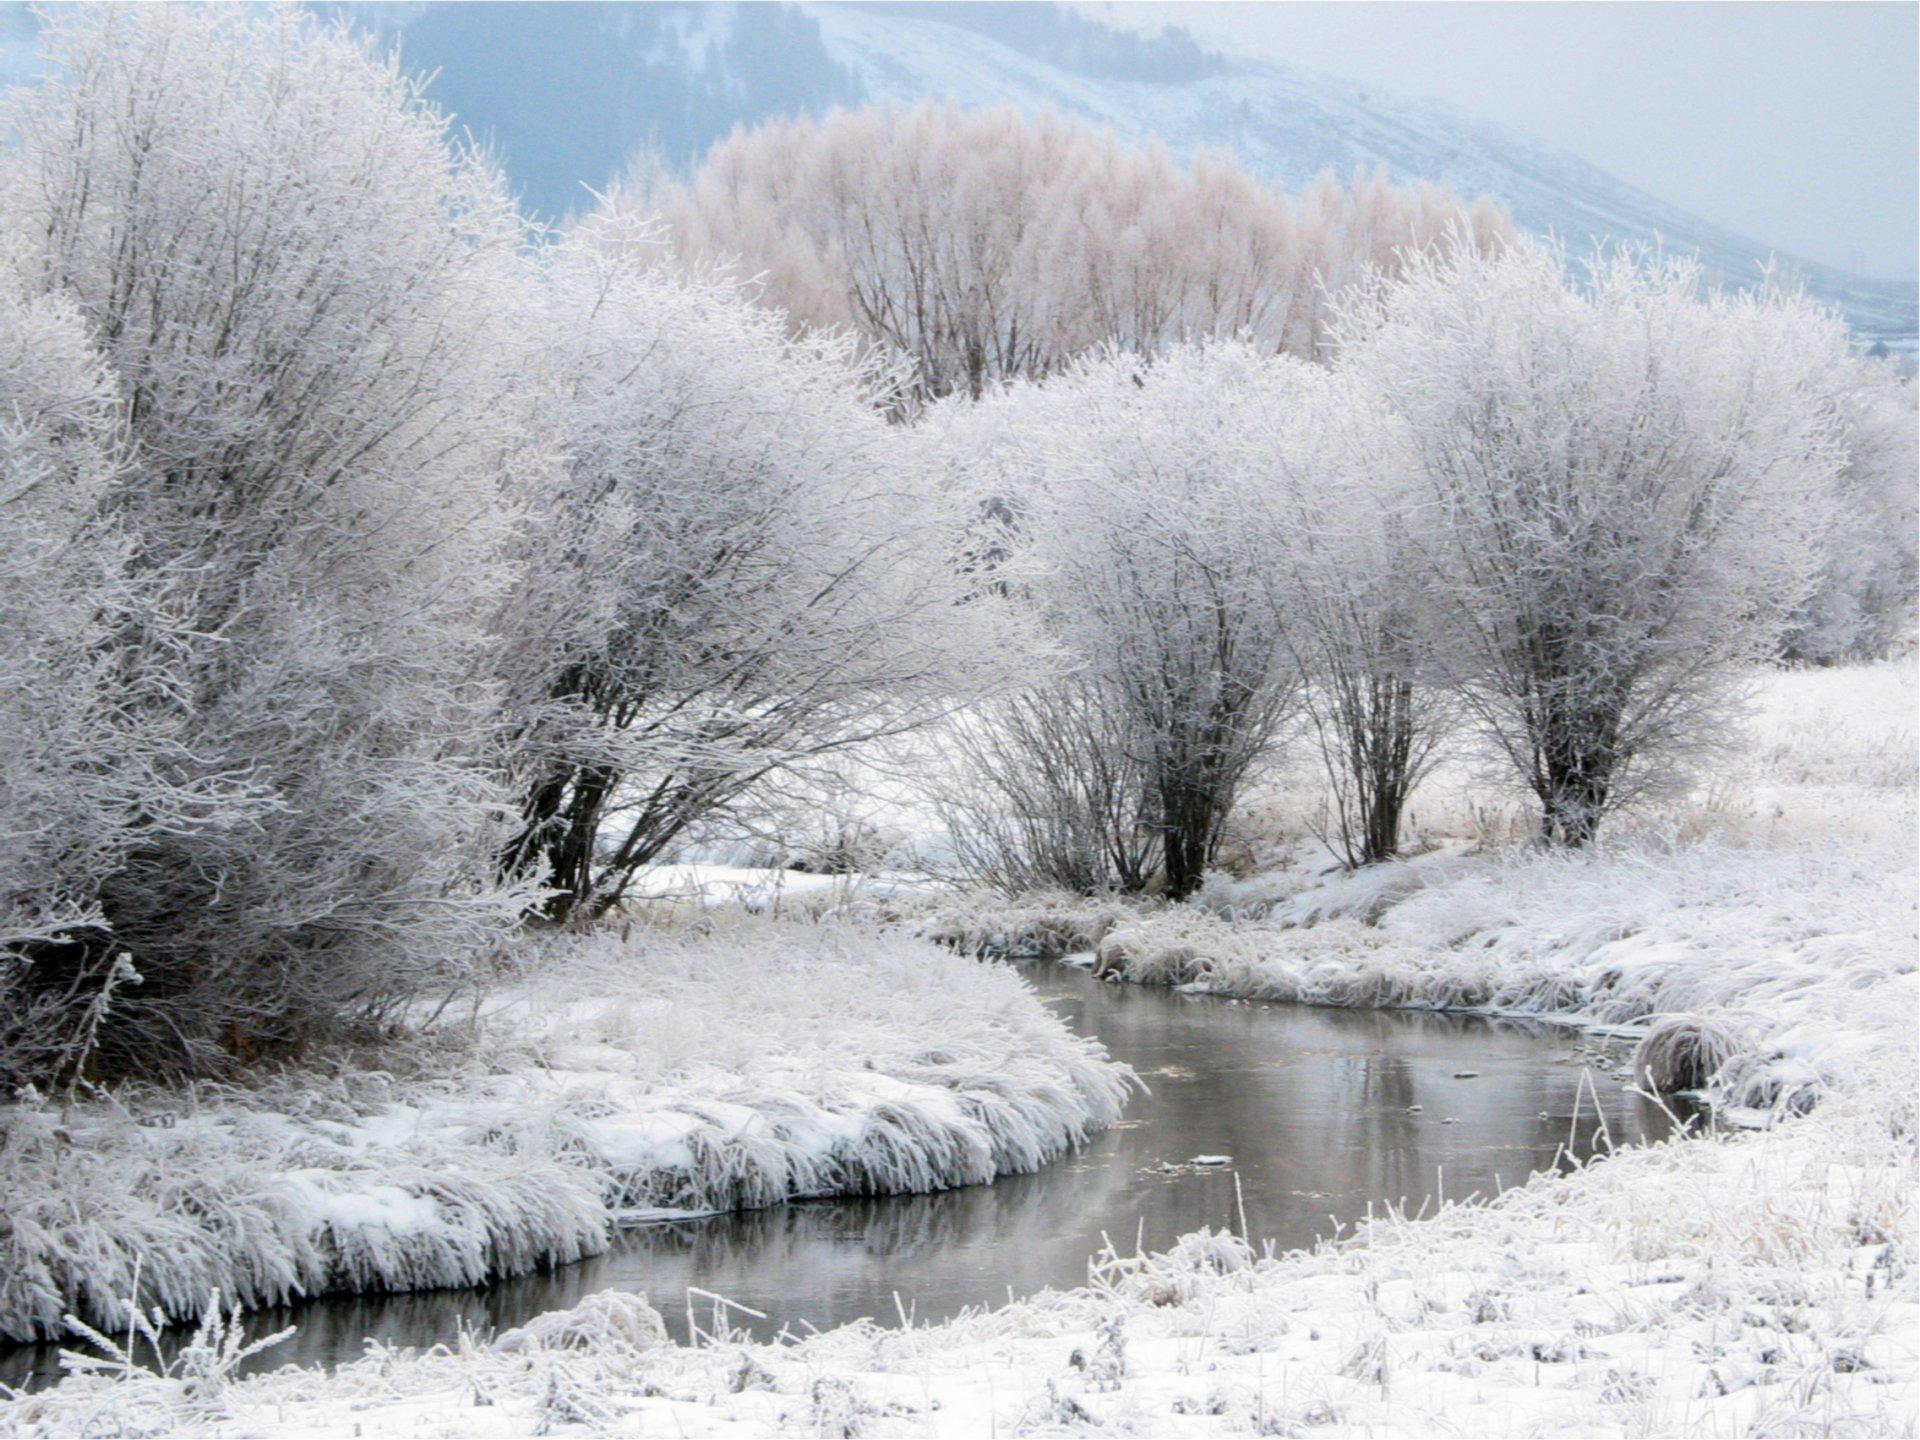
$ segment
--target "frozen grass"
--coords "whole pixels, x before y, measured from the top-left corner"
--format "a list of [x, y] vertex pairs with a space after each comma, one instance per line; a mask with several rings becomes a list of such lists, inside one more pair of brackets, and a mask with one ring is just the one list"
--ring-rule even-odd
[[0, 1236], [0, 1334], [22, 1340], [63, 1333], [68, 1314], [108, 1331], [128, 1325], [127, 1297], [174, 1320], [202, 1315], [216, 1292], [247, 1308], [334, 1290], [404, 1290], [476, 1283], [598, 1253], [620, 1214], [753, 1208], [799, 1196], [924, 1192], [1036, 1169], [1119, 1116], [1128, 1078], [1095, 1044], [1073, 1037], [1012, 972], [897, 936], [739, 920], [719, 934], [546, 944], [521, 956], [521, 972], [474, 1013], [383, 1048], [379, 1057], [402, 1075], [358, 1069], [352, 1056], [256, 1087], [79, 1107], [69, 1115], [19, 1105], [0, 1111], [0, 1189], [8, 1198]]
[[915, 934], [965, 954], [1028, 958], [1051, 958], [1097, 948], [1114, 928], [1155, 910], [1152, 902], [1111, 897], [1086, 897], [1051, 891], [1010, 900], [984, 893], [956, 898], [943, 897], [931, 903], [933, 909], [913, 926]]

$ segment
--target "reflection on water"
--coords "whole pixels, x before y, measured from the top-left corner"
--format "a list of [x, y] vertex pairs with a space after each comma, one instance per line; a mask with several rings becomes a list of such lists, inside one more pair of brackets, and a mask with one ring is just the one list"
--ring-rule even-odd
[[[612, 1285], [646, 1292], [683, 1340], [688, 1335], [688, 1289], [716, 1292], [769, 1317], [762, 1322], [733, 1311], [728, 1322], [764, 1337], [860, 1319], [933, 1321], [1045, 1288], [1084, 1284], [1087, 1260], [1108, 1234], [1119, 1248], [1160, 1248], [1201, 1225], [1241, 1227], [1281, 1248], [1303, 1247], [1389, 1202], [1414, 1212], [1440, 1199], [1492, 1193], [1554, 1163], [1574, 1132], [1579, 1156], [1596, 1147], [1596, 1092], [1614, 1144], [1665, 1137], [1671, 1124], [1660, 1109], [1578, 1063], [1582, 1042], [1568, 1032], [1451, 1015], [1318, 1009], [1239, 1002], [1094, 981], [1083, 972], [1045, 964], [1025, 967], [1036, 988], [1077, 1032], [1096, 1034], [1151, 1087], [1131, 1103], [1124, 1123], [1039, 1174], [929, 1196], [815, 1201], [627, 1232], [605, 1257], [476, 1290], [326, 1299], [252, 1317], [252, 1334], [296, 1323], [300, 1333], [255, 1364], [334, 1363], [358, 1355], [366, 1338], [418, 1347], [454, 1341], [463, 1327], [484, 1336]], [[0, 1381], [17, 1384], [32, 1370], [53, 1370], [51, 1350], [0, 1355]], [[1197, 1155], [1232, 1156], [1226, 1168], [1183, 1166]], [[713, 1304], [701, 1299], [692, 1318], [710, 1331]]]

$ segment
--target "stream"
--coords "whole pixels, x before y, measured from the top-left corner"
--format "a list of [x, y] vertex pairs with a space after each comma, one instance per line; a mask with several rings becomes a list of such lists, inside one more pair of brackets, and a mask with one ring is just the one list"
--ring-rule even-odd
[[[295, 1324], [298, 1335], [253, 1360], [251, 1368], [338, 1363], [358, 1356], [367, 1337], [415, 1348], [454, 1341], [462, 1326], [484, 1336], [611, 1286], [645, 1291], [679, 1339], [715, 1328], [715, 1303], [688, 1290], [716, 1293], [765, 1317], [725, 1308], [725, 1324], [764, 1339], [868, 1318], [882, 1325], [937, 1322], [967, 1309], [1087, 1281], [1087, 1262], [1107, 1237], [1122, 1254], [1159, 1249], [1202, 1225], [1242, 1231], [1281, 1250], [1312, 1245], [1391, 1203], [1409, 1212], [1523, 1182], [1529, 1174], [1605, 1148], [1666, 1137], [1674, 1123], [1659, 1106], [1626, 1092], [1615, 1074], [1626, 1054], [1564, 1028], [1422, 1012], [1323, 1009], [1231, 1000], [1097, 981], [1080, 968], [1037, 962], [1021, 966], [1042, 998], [1078, 1033], [1095, 1035], [1151, 1088], [1133, 1098], [1121, 1124], [1036, 1174], [925, 1196], [810, 1201], [622, 1232], [608, 1254], [557, 1270], [475, 1289], [323, 1298], [247, 1317], [252, 1335]], [[0, 1353], [0, 1383], [37, 1385], [58, 1375], [56, 1346]]]

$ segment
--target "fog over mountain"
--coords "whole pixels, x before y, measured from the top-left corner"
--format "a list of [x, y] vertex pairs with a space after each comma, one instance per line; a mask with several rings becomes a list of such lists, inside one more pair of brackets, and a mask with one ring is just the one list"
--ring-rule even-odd
[[[1381, 166], [1397, 181], [1427, 180], [1498, 199], [1527, 230], [1560, 238], [1578, 253], [1595, 237], [1697, 252], [1713, 274], [1735, 285], [1751, 282], [1769, 259], [1768, 248], [1659, 200], [1570, 153], [1436, 102], [1409, 100], [1311, 71], [1221, 56], [1174, 28], [1150, 37], [1114, 29], [1062, 6], [965, 4], [505, 4], [355, 5], [353, 21], [399, 41], [410, 64], [439, 71], [430, 93], [477, 134], [493, 140], [531, 209], [553, 217], [575, 210], [644, 147], [684, 166], [736, 125], [867, 101], [905, 106], [931, 94], [972, 106], [1050, 107], [1106, 127], [1129, 142], [1159, 141], [1180, 158], [1206, 148], [1229, 148], [1249, 170], [1297, 189], [1328, 169], [1340, 176]], [[1911, 348], [1920, 322], [1915, 284], [1872, 280], [1780, 254], [1778, 268], [1845, 313], [1864, 340]]]

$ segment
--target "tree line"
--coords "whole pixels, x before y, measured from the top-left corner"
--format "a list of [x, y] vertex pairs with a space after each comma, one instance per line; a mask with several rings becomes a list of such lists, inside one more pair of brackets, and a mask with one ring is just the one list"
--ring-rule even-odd
[[1739, 664], [1793, 642], [1817, 658], [1874, 649], [1904, 625], [1913, 572], [1882, 515], [1910, 498], [1912, 392], [1861, 369], [1834, 322], [1787, 296], [1701, 298], [1686, 267], [1622, 259], [1575, 285], [1488, 208], [1370, 180], [1323, 187], [1292, 208], [1217, 160], [1184, 172], [1049, 119], [871, 111], [734, 138], [685, 184], [643, 173], [562, 235], [531, 230], [488, 158], [458, 140], [398, 61], [302, 17], [222, 8], [70, 8], [47, 22], [48, 80], [7, 100], [0, 197], [0, 1082], [71, 1089], [101, 1076], [218, 1073], [473, 984], [527, 923], [591, 924], [696, 822], [806, 760], [939, 724], [962, 770], [955, 829], [985, 879], [1190, 891], [1212, 859], [1236, 787], [1298, 713], [1318, 729], [1356, 863], [1392, 853], [1400, 812], [1445, 723], [1472, 718], [1535, 790], [1550, 838], [1572, 844], [1699, 746]]

